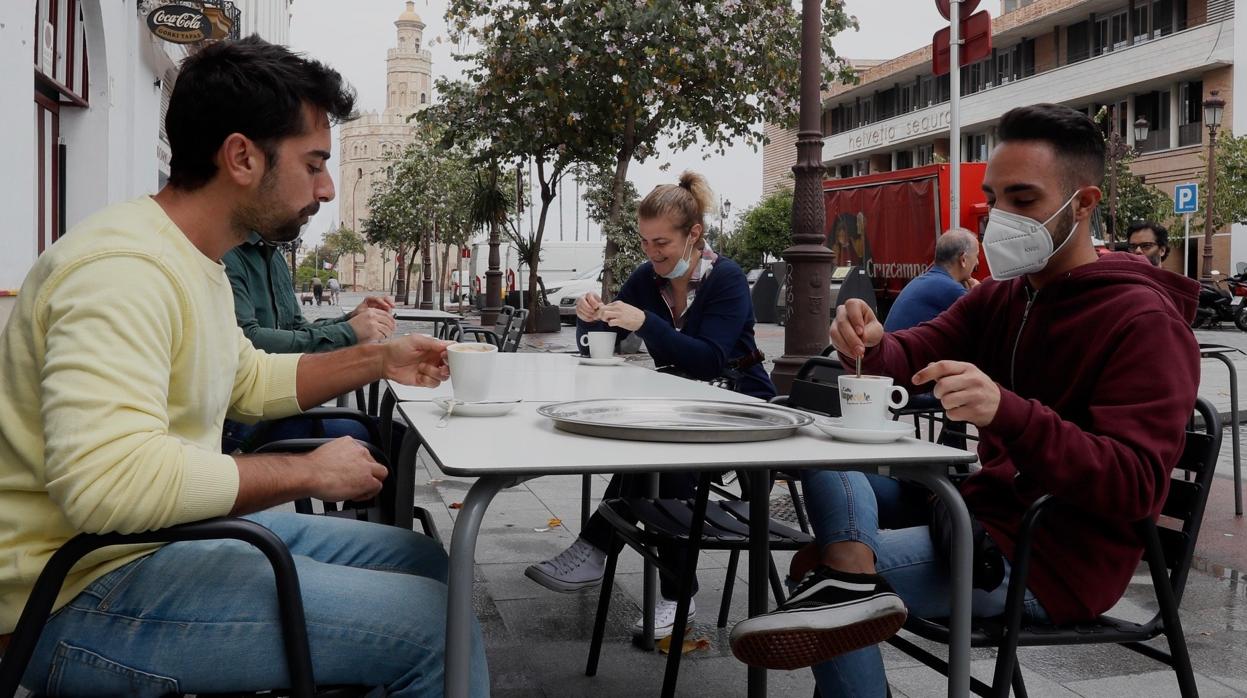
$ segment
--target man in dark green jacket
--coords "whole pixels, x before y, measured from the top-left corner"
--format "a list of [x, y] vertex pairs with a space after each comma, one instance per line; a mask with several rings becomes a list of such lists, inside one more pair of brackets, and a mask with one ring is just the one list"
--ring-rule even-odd
[[[391, 313], [394, 303], [389, 297], [369, 296], [347, 315], [309, 322], [303, 317], [290, 273], [282, 255], [253, 232], [247, 241], [227, 253], [223, 259], [233, 291], [236, 321], [256, 348], [271, 353], [309, 353], [329, 351], [365, 342], [385, 339], [395, 331], [395, 321]], [[314, 436], [313, 425], [306, 421], [288, 419], [274, 424], [259, 437], [257, 426], [226, 420], [223, 437], [223, 451], [229, 453], [241, 448], [251, 449], [270, 441]], [[367, 428], [353, 420], [323, 420], [323, 435], [328, 437], [351, 436], [361, 440], [368, 440]]]
[[328, 351], [388, 337], [395, 330], [395, 321], [391, 313], [394, 305], [390, 297], [370, 296], [351, 312], [341, 317], [322, 319], [310, 323], [303, 317], [290, 273], [284, 259], [273, 246], [267, 244], [253, 232], [248, 241], [228, 252], [223, 259], [233, 289], [236, 321], [255, 347], [270, 353], [310, 353]]

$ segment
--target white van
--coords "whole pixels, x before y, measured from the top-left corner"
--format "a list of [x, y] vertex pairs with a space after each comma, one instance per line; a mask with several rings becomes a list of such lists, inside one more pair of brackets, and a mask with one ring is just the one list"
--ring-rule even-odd
[[561, 320], [567, 324], [575, 324], [576, 318], [576, 304], [584, 294], [591, 291], [600, 294], [602, 279], [603, 267], [600, 265], [576, 275], [567, 281], [546, 286], [547, 297], [550, 303], [558, 307]]

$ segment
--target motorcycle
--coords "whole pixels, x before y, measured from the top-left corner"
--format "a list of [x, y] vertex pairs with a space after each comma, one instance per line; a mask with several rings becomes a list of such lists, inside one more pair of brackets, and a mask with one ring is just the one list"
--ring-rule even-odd
[[1192, 324], [1192, 328], [1218, 328], [1222, 322], [1232, 322], [1239, 330], [1247, 332], [1247, 274], [1247, 270], [1240, 264], [1239, 273], [1231, 277], [1222, 278], [1219, 272], [1213, 271], [1214, 282], [1201, 282], [1196, 315]]

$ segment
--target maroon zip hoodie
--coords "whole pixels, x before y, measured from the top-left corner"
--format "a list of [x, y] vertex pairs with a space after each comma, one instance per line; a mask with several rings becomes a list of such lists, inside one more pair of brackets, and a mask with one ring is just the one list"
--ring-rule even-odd
[[890, 376], [909, 388], [911, 375], [931, 362], [946, 359], [972, 362], [1001, 386], [1001, 401], [993, 422], [981, 430], [978, 454], [983, 467], [960, 487], [967, 506], [1011, 560], [1023, 514], [1034, 500], [1044, 494], [1056, 495], [1036, 532], [1028, 586], [1056, 623], [1088, 620], [1110, 609], [1124, 592], [1142, 556], [1142, 545], [1131, 524], [1146, 517], [1157, 518], [1166, 495], [1170, 473], [1184, 446], [1185, 430], [1197, 393], [1200, 360], [1198, 346], [1189, 325], [1197, 305], [1198, 283], [1152, 266], [1141, 257], [1116, 252], [1075, 269], [1036, 292], [1024, 278], [981, 284], [933, 321], [889, 335], [863, 359], [863, 369]]

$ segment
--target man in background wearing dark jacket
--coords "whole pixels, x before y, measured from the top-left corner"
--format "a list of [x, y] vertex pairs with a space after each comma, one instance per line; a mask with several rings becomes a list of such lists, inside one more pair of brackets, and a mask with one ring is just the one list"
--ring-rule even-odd
[[[839, 309], [829, 337], [845, 362], [862, 357], [863, 372], [889, 376], [909, 387], [932, 385], [949, 417], [978, 426], [981, 469], [959, 486], [971, 514], [1003, 555], [1004, 578], [974, 590], [974, 613], [985, 617], [1001, 613], [1020, 521], [1028, 507], [1043, 494], [1055, 495], [1058, 509], [1035, 534], [1025, 607], [1029, 618], [1067, 623], [1091, 619], [1111, 608], [1124, 592], [1143, 554], [1132, 523], [1159, 515], [1197, 393], [1200, 354], [1189, 326], [1197, 302], [1198, 284], [1124, 252], [1097, 258], [1091, 242], [1090, 218], [1101, 197], [1105, 141], [1088, 116], [1063, 106], [1043, 104], [1010, 110], [998, 125], [998, 145], [987, 166], [983, 186], [992, 210], [982, 243], [994, 281], [984, 282], [928, 324], [887, 335], [866, 304], [852, 300]], [[948, 566], [933, 544], [921, 498], [891, 478], [822, 471], [806, 474], [806, 495], [822, 558], [789, 601], [776, 612], [740, 622], [731, 635], [735, 655], [758, 666], [813, 665], [821, 695], [884, 695], [887, 685], [877, 644], [899, 629], [909, 611], [928, 618], [949, 615]], [[1166, 371], [1138, 373], [1158, 355], [1169, 357]]]

